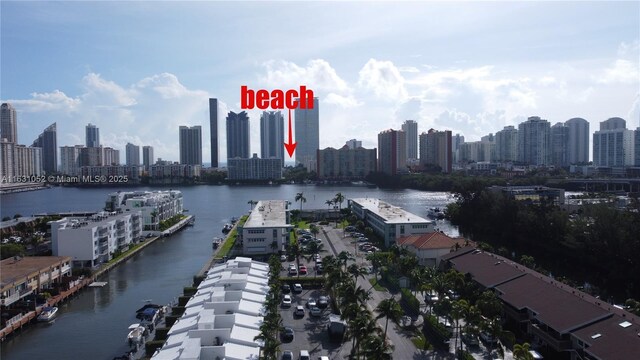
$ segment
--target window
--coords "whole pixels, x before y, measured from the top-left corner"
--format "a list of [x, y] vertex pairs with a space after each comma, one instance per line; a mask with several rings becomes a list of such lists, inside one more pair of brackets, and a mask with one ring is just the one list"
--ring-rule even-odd
[[278, 237], [277, 230], [278, 229], [274, 229], [273, 232], [273, 238], [277, 238]]
[[401, 225], [400, 228], [400, 234], [404, 234], [405, 233], [405, 229], [404, 225]]

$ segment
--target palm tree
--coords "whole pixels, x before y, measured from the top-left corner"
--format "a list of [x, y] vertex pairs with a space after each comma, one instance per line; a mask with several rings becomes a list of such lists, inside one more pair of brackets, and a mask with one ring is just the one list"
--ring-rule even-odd
[[389, 360], [393, 359], [393, 353], [392, 353], [394, 346], [388, 343], [385, 338], [380, 336], [376, 334], [371, 334], [364, 340], [363, 347], [363, 354], [367, 360]]
[[334, 203], [334, 201], [332, 200], [326, 200], [325, 203], [325, 204], [329, 205], [328, 206], [329, 211], [331, 207]]
[[313, 236], [316, 237], [320, 231], [317, 225], [313, 224], [311, 224], [309, 229]]
[[254, 205], [258, 204], [256, 203], [258, 202], [254, 200], [250, 200], [247, 202], [250, 206], [250, 210], [252, 210]]
[[513, 355], [515, 360], [534, 360], [534, 356], [530, 353], [530, 345], [529, 343], [526, 343], [522, 344], [517, 344], [514, 346]]
[[375, 309], [379, 314], [376, 319], [386, 318], [385, 326], [384, 331], [384, 335], [383, 339], [386, 339], [387, 332], [389, 319], [394, 320], [392, 321], [397, 322], [403, 313], [402, 307], [400, 305], [395, 299], [396, 298], [390, 297], [392, 298], [382, 300]]
[[340, 192], [336, 194], [333, 200], [334, 200], [334, 203], [337, 203], [339, 206], [340, 211], [341, 209], [341, 205], [344, 201], [345, 199], [344, 194], [343, 196]]
[[341, 262], [344, 267], [345, 271], [346, 271], [347, 266], [347, 262], [350, 260], [355, 260], [354, 256], [350, 253], [346, 251], [342, 251], [337, 255], [337, 259]]
[[[452, 308], [450, 314], [451, 319], [454, 321], [455, 340], [454, 341], [454, 349], [457, 348], [459, 335], [461, 336], [460, 331], [460, 320], [463, 319], [466, 313], [469, 309], [469, 303], [463, 299], [452, 302]], [[461, 343], [462, 346], [462, 340]]]
[[348, 266], [347, 271], [349, 273], [353, 276], [354, 276], [354, 282], [357, 283], [357, 278], [360, 277], [364, 278], [368, 273], [367, 269], [354, 263]]
[[296, 194], [295, 199], [296, 202], [300, 201], [300, 211], [302, 211], [302, 206], [305, 201], [306, 203], [306, 198], [304, 197], [303, 192], [301, 192]]

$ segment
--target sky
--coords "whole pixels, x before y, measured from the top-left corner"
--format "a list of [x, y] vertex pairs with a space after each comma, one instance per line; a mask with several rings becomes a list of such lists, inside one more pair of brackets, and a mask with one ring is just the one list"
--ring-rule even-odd
[[[220, 162], [226, 162], [225, 118], [228, 111], [240, 111], [240, 88], [243, 84], [253, 89], [292, 89], [306, 84], [320, 99], [320, 147], [342, 147], [347, 139], [357, 138], [368, 148], [377, 147], [377, 133], [388, 128], [398, 129], [406, 119], [417, 120], [419, 133], [433, 128], [463, 134], [468, 142], [523, 121], [529, 116], [539, 116], [555, 124], [577, 116], [589, 120], [591, 133], [609, 117], [623, 117], [631, 130], [640, 127], [640, 1], [613, 2], [500, 2], [258, 2], [88, 1], [48, 2], [0, 1], [0, 100], [12, 103], [18, 112], [18, 143], [29, 145], [47, 125], [57, 122], [58, 146], [84, 144], [84, 127], [88, 122], [99, 126], [102, 145], [120, 149], [123, 163], [125, 143], [154, 146], [155, 157], [179, 161], [178, 126], [203, 125], [203, 162], [210, 161], [208, 97], [219, 98]], [[251, 153], [259, 153], [259, 110], [251, 110]]]

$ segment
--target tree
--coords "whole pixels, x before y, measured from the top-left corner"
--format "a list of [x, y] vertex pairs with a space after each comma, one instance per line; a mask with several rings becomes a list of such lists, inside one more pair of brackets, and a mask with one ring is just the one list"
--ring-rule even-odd
[[311, 233], [316, 238], [320, 231], [317, 225], [313, 224], [311, 224], [309, 229]]
[[363, 343], [363, 354], [367, 360], [393, 360], [393, 353], [394, 346], [390, 344], [382, 337], [377, 334], [371, 334], [366, 337]]
[[297, 193], [295, 197], [295, 202], [301, 201], [300, 202], [300, 211], [302, 211], [302, 206], [305, 201], [306, 203], [306, 198], [304, 196], [303, 192], [299, 192], [301, 193]]
[[391, 298], [382, 300], [375, 309], [379, 314], [376, 319], [386, 318], [383, 339], [386, 339], [387, 332], [389, 319], [395, 322], [399, 320], [403, 312], [402, 308], [398, 302], [393, 297]]
[[336, 194], [333, 200], [334, 200], [334, 203], [337, 203], [339, 206], [340, 211], [341, 209], [341, 205], [344, 201], [345, 199], [344, 195], [339, 192], [339, 193]]
[[256, 203], [258, 202], [254, 200], [250, 200], [247, 202], [250, 206], [250, 210], [252, 210], [254, 205], [258, 204]]
[[522, 344], [515, 344], [514, 346], [513, 355], [515, 360], [534, 360], [533, 356], [530, 352], [530, 345], [529, 343], [526, 343]]
[[337, 256], [337, 258], [341, 263], [344, 266], [345, 272], [347, 268], [347, 262], [350, 260], [355, 260], [354, 256], [349, 252], [345, 251], [341, 251]]
[[331, 207], [334, 203], [334, 201], [332, 200], [327, 200], [326, 199], [325, 204], [327, 204], [329, 211]]
[[476, 304], [476, 305], [484, 316], [488, 318], [494, 318], [500, 315], [502, 310], [502, 306], [500, 301], [494, 292], [490, 290], [485, 290], [481, 295]]
[[354, 282], [358, 283], [357, 282], [357, 278], [360, 277], [364, 278], [368, 273], [367, 269], [354, 263], [348, 266], [347, 271], [350, 274], [354, 277]]
[[522, 255], [520, 259], [520, 263], [528, 268], [533, 269], [535, 269], [535, 261], [534, 257], [527, 255]]
[[[463, 299], [452, 302], [452, 307], [450, 315], [453, 322], [454, 320], [455, 332], [454, 348], [457, 348], [458, 339], [461, 335], [460, 326], [460, 320], [464, 318], [469, 309], [469, 303]], [[462, 340], [461, 343], [462, 346]], [[462, 348], [459, 349], [462, 350]]]

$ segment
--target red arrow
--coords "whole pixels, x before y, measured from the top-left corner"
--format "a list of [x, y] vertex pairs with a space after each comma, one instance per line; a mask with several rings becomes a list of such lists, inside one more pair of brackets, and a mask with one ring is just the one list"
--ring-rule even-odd
[[288, 133], [288, 143], [284, 143], [284, 145], [289, 155], [289, 157], [292, 157], [294, 152], [297, 145], [297, 143], [292, 141], [292, 132], [291, 113], [291, 109], [289, 109], [288, 112], [288, 128], [289, 126]]

